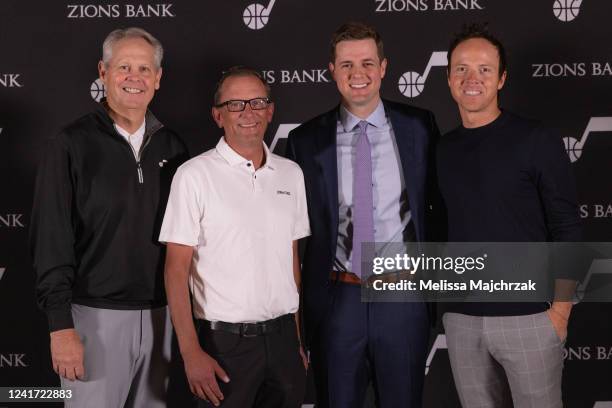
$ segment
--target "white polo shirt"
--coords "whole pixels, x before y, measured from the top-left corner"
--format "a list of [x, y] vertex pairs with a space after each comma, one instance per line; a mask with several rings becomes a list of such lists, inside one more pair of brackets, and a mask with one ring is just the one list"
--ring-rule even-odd
[[255, 172], [253, 162], [242, 157], [231, 148], [222, 137], [216, 147], [184, 163], [175, 173], [160, 235], [159, 241], [194, 246], [194, 255], [190, 275], [190, 281], [195, 317], [212, 321], [239, 322], [257, 322], [296, 312], [299, 305], [299, 298], [293, 275], [292, 241], [310, 235], [303, 173], [296, 163], [271, 153], [264, 143], [266, 163]]

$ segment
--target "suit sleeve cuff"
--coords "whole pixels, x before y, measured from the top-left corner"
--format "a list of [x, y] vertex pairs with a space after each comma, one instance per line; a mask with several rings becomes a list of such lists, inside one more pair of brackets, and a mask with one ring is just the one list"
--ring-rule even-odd
[[72, 316], [71, 307], [66, 308], [48, 310], [46, 311], [48, 319], [49, 331], [51, 332], [60, 330], [65, 329], [74, 328], [74, 324]]

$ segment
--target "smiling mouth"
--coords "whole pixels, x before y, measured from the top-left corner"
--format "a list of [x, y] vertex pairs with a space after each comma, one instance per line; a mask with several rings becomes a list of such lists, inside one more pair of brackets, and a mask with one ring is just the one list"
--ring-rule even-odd
[[474, 90], [465, 90], [462, 92], [468, 96], [477, 96], [482, 94], [482, 91]]
[[252, 128], [258, 125], [258, 122], [254, 122], [256, 123], [241, 124], [237, 125], [240, 127], [245, 128]]
[[137, 88], [125, 87], [121, 88], [126, 92], [132, 94], [137, 94], [142, 93], [145, 91]]
[[362, 83], [364, 84], [350, 84], [349, 86], [354, 89], [362, 89], [368, 86], [370, 84], [366, 83]]

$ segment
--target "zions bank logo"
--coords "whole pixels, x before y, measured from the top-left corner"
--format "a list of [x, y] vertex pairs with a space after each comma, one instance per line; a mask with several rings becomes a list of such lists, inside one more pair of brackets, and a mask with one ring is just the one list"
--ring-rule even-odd
[[582, 155], [584, 146], [592, 133], [599, 132], [612, 132], [612, 117], [592, 117], [589, 121], [585, 130], [581, 138], [577, 139], [573, 137], [564, 137], [563, 139], [566, 151], [572, 163], [580, 159]]
[[595, 360], [600, 361], [612, 361], [612, 347], [608, 346], [579, 346], [575, 347], [568, 347], [563, 350], [563, 356], [564, 360], [571, 361], [576, 361], [574, 360], [583, 361]]
[[604, 218], [612, 218], [612, 203], [593, 203], [591, 204], [581, 204], [579, 208], [581, 218], [597, 218], [595, 219]]
[[277, 69], [263, 70], [262, 75], [268, 84], [273, 84], [278, 83], [283, 84], [292, 83], [290, 84], [299, 83], [327, 83], [331, 82], [331, 78], [328, 69], [322, 68], [317, 69], [305, 69], [299, 70]]
[[16, 214], [13, 213], [9, 214], [0, 214], [0, 228], [25, 228], [24, 222], [22, 218], [24, 214]]
[[422, 75], [417, 72], [406, 72], [398, 79], [398, 87], [400, 92], [407, 98], [413, 98], [419, 96], [424, 90], [426, 81], [432, 68], [434, 67], [447, 66], [447, 51], [436, 51], [438, 52], [433, 52]]
[[612, 62], [600, 61], [595, 62], [547, 63], [536, 63], [532, 64], [532, 78], [542, 78], [591, 77], [612, 77]]
[[0, 73], [0, 86], [6, 88], [20, 88], [24, 86], [19, 78], [21, 74], [9, 73]]
[[267, 7], [259, 3], [254, 3], [249, 5], [244, 9], [243, 14], [243, 21], [245, 25], [249, 28], [253, 30], [258, 30], [264, 28], [268, 24], [271, 12], [273, 7], [276, 0], [270, 0]]
[[106, 97], [106, 94], [105, 87], [101, 79], [98, 78], [94, 81], [93, 81], [90, 87], [90, 94], [93, 100], [94, 99], [97, 103], [98, 101], [99, 103], [102, 98]]
[[8, 353], [6, 354], [0, 354], [0, 368], [16, 368], [20, 367], [24, 368], [29, 366], [24, 360], [26, 353], [19, 354], [15, 353]]
[[488, 0], [374, 0], [376, 7], [375, 11], [380, 13], [381, 12], [420, 12], [432, 10], [433, 11], [449, 11], [472, 10], [484, 10], [484, 3]]
[[172, 18], [177, 16], [172, 10], [173, 4], [67, 4], [67, 18], [76, 19], [103, 18], [117, 18], [121, 17], [128, 18], [164, 18], [168, 17]]
[[580, 7], [582, 3], [582, 0], [555, 0], [553, 6], [553, 12], [556, 18], [564, 22], [568, 22], [574, 20], [578, 15], [580, 11]]

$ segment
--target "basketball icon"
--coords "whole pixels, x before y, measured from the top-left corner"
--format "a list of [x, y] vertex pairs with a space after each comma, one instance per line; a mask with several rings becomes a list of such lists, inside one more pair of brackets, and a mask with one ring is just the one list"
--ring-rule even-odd
[[425, 84], [425, 79], [421, 75], [416, 72], [405, 72], [400, 78], [398, 82], [398, 87], [401, 93], [405, 96], [411, 98], [415, 97], [419, 95], [423, 92]]
[[262, 5], [257, 3], [253, 3], [246, 7], [243, 13], [243, 20], [246, 26], [251, 29], [255, 30], [259, 30], [267, 25], [269, 18], [269, 11]]
[[582, 0], [555, 0], [553, 6], [553, 10], [555, 17], [564, 22], [568, 22], [574, 20], [578, 15], [580, 11]]
[[96, 102], [100, 102], [101, 99], [106, 96], [105, 88], [103, 83], [99, 78], [92, 82], [92, 83], [90, 87], [90, 92], [91, 96]]
[[564, 137], [563, 140], [565, 147], [567, 153], [572, 163], [576, 162], [581, 156], [582, 152], [582, 145], [578, 139], [571, 137]]

